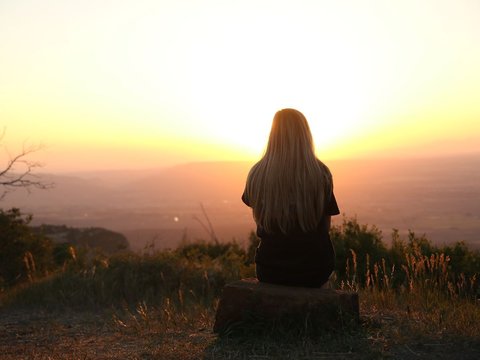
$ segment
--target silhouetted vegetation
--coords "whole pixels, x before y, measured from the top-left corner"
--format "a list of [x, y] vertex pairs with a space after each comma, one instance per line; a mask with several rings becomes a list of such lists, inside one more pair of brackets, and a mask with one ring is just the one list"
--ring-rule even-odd
[[[354, 219], [344, 219], [342, 225], [333, 227], [331, 233], [332, 240], [336, 251], [336, 274], [339, 281], [353, 281], [357, 287], [367, 287], [376, 281], [376, 286], [386, 286], [396, 289], [403, 287], [411, 287], [412, 276], [419, 276], [418, 272], [427, 271], [424, 281], [429, 281], [437, 284], [443, 278], [442, 286], [446, 289], [456, 284], [456, 291], [465, 293], [467, 281], [470, 295], [475, 296], [479, 295], [480, 251], [469, 249], [464, 242], [458, 242], [452, 245], [436, 246], [424, 235], [418, 236], [410, 230], [406, 239], [402, 239], [395, 228], [391, 233], [391, 244], [388, 248], [383, 239], [382, 233], [374, 226], [361, 225]], [[461, 290], [458, 285], [459, 281], [464, 282]]]
[[[23, 149], [14, 155], [8, 155], [8, 159], [2, 159], [4, 166], [0, 170], [0, 201], [3, 200], [8, 193], [20, 188], [29, 191], [32, 189], [47, 189], [52, 188], [54, 184], [41, 180], [35, 172], [44, 165], [39, 162], [28, 159], [31, 155], [41, 149], [41, 146], [27, 146], [24, 144]], [[5, 135], [5, 128], [0, 133], [0, 149], [5, 148], [6, 154], [10, 154], [2, 142]]]
[[15, 208], [5, 211], [0, 209], [0, 289], [12, 286], [19, 283], [48, 275], [55, 267], [53, 259], [53, 244], [51, 240], [40, 234], [33, 232], [29, 225], [32, 218], [21, 214], [20, 210]]
[[[254, 253], [259, 241], [254, 232], [250, 233], [248, 246], [244, 248], [234, 241], [228, 242], [209, 241], [183, 242], [174, 250], [157, 250], [152, 246], [146, 246], [142, 254], [125, 251], [115, 254], [100, 251], [88, 252], [81, 238], [110, 232], [96, 229], [77, 230], [65, 227], [43, 227], [43, 232], [29, 227], [31, 217], [22, 215], [18, 209], [0, 212], [0, 224], [2, 233], [0, 273], [3, 288], [27, 282], [30, 296], [22, 295], [21, 301], [27, 303], [46, 304], [55, 298], [54, 305], [84, 306], [88, 304], [94, 307], [127, 304], [134, 306], [138, 301], [153, 304], [161, 303], [165, 298], [188, 299], [210, 303], [220, 292], [226, 282], [255, 275], [254, 262]], [[461, 242], [450, 246], [436, 247], [427, 238], [410, 232], [407, 239], [402, 239], [395, 229], [392, 233], [391, 246], [386, 246], [381, 232], [374, 226], [361, 225], [354, 219], [345, 218], [342, 224], [332, 227], [331, 234], [337, 257], [335, 274], [332, 280], [334, 286], [352, 288], [356, 290], [372, 288], [401, 291], [412, 288], [415, 283], [419, 281], [438, 287], [445, 294], [476, 297], [479, 288], [478, 277], [480, 270], [480, 253], [469, 249]], [[45, 236], [45, 232], [62, 235], [62, 239], [70, 239], [69, 243], [58, 243], [58, 236], [55, 242]], [[122, 241], [115, 243], [114, 248], [125, 248]], [[49, 294], [43, 301], [42, 296]]]

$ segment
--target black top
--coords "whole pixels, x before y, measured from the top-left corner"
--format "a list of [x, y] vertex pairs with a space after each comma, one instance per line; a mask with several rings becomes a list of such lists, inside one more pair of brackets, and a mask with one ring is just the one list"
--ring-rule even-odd
[[[291, 231], [286, 235], [281, 232], [267, 233], [262, 226], [257, 225], [257, 235], [261, 240], [260, 244], [256, 251], [255, 261], [257, 265], [257, 271], [260, 265], [263, 269], [270, 269], [273, 274], [277, 274], [282, 277], [290, 276], [292, 274], [303, 274], [302, 276], [311, 276], [316, 279], [321, 275], [327, 278], [334, 269], [335, 255], [329, 234], [329, 217], [340, 213], [334, 194], [331, 191], [331, 195], [327, 201], [324, 214], [316, 230], [305, 232], [298, 228]], [[244, 192], [242, 199], [247, 206], [251, 206]], [[287, 282], [280, 279], [278, 282]], [[283, 272], [285, 276], [281, 275]]]

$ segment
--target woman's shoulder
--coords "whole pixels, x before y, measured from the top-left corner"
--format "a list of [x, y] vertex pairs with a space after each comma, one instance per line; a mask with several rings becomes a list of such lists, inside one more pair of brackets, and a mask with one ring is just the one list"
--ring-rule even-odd
[[317, 158], [317, 161], [319, 166], [323, 173], [328, 179], [332, 179], [332, 175], [330, 170], [326, 164], [321, 161], [321, 160]]

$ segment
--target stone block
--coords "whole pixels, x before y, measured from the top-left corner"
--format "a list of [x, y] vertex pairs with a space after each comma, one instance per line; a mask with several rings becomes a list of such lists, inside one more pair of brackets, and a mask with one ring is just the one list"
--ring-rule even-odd
[[339, 327], [347, 321], [359, 321], [359, 306], [358, 293], [324, 288], [311, 288], [283, 286], [259, 282], [256, 278], [249, 278], [227, 284], [224, 288], [217, 310], [213, 331], [220, 333], [233, 326], [240, 326], [244, 323], [250, 322], [256, 318], [264, 320], [289, 319], [307, 319], [317, 327], [324, 328]]

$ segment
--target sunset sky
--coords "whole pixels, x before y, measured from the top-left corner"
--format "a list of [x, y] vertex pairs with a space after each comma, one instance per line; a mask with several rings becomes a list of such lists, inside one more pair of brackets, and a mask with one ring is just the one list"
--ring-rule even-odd
[[254, 160], [263, 152], [273, 114], [280, 108], [293, 107], [302, 111], [310, 122], [319, 156], [324, 160], [371, 156], [424, 156], [480, 152], [480, 0], [371, 1], [155, 0], [96, 1], [92, 0], [0, 0], [0, 124], [6, 131], [2, 142], [12, 155], [24, 144], [45, 145], [35, 156], [44, 163], [46, 171], [159, 167], [187, 161]]

